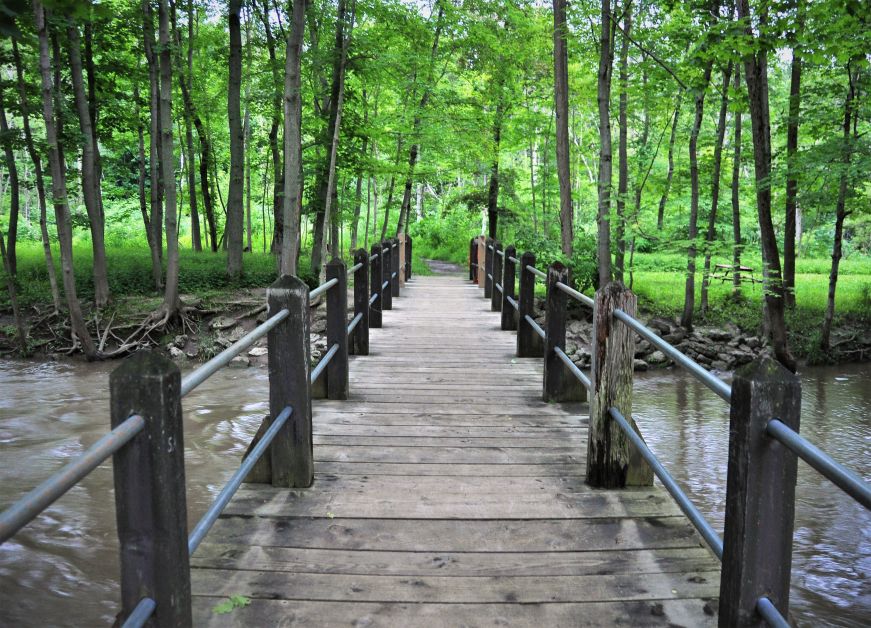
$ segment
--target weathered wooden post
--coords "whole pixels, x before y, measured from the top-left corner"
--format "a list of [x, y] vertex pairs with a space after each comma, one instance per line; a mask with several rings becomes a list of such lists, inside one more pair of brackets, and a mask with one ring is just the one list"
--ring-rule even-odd
[[288, 317], [267, 333], [270, 413], [261, 429], [264, 433], [271, 423], [271, 418], [278, 416], [288, 405], [293, 409], [292, 414], [261, 460], [268, 459], [268, 467], [265, 473], [258, 470], [264, 468], [259, 462], [249, 481], [269, 482], [278, 487], [309, 487], [313, 480], [312, 431], [310, 364], [309, 287], [297, 277], [284, 275], [267, 289], [268, 317], [272, 316], [284, 309], [289, 311]]
[[392, 260], [392, 249], [390, 241], [381, 241], [382, 253], [382, 277], [380, 290], [382, 305], [382, 310], [392, 310], [392, 298], [393, 294], [390, 276], [393, 267]]
[[398, 238], [394, 238], [388, 241], [388, 246], [390, 246], [392, 251], [391, 258], [390, 283], [391, 283], [392, 297], [400, 297], [400, 280], [399, 276], [400, 266], [400, 247]]
[[620, 282], [611, 282], [598, 290], [595, 295], [592, 352], [590, 420], [587, 457], [587, 480], [593, 487], [620, 488], [627, 486], [650, 486], [653, 482], [653, 472], [630, 442], [618, 424], [610, 416], [609, 409], [614, 406], [627, 420], [636, 432], [641, 433], [632, 417], [632, 393], [635, 332], [613, 317], [613, 311], [619, 308], [634, 318], [636, 311], [637, 297]]
[[490, 299], [492, 295], [494, 279], [492, 275], [493, 261], [493, 248], [494, 240], [488, 237], [485, 241], [484, 247], [485, 245], [484, 284], [484, 295], [485, 299]]
[[755, 610], [758, 599], [766, 595], [784, 618], [788, 617], [797, 465], [797, 456], [765, 433], [768, 422], [775, 417], [798, 433], [800, 425], [801, 390], [800, 379], [773, 359], [762, 357], [736, 371], [732, 382], [725, 524], [719, 607], [719, 627], [765, 626], [765, 622]]
[[369, 324], [370, 328], [382, 328], [382, 316], [383, 300], [381, 287], [382, 283], [382, 264], [383, 256], [381, 250], [383, 248], [380, 243], [376, 243], [371, 246], [370, 265], [370, 289], [371, 293], [370, 298], [375, 297], [374, 301], [370, 302]]
[[560, 402], [575, 401], [586, 401], [586, 387], [571, 374], [556, 352], [557, 347], [565, 352], [567, 305], [566, 293], [556, 287], [557, 281], [570, 286], [570, 270], [557, 261], [548, 267], [545, 328], [546, 334], [544, 355], [543, 400]]
[[413, 251], [412, 246], [412, 237], [406, 233], [405, 238], [405, 280], [408, 281], [412, 276], [412, 255]]
[[516, 265], [512, 258], [516, 258], [516, 250], [514, 246], [505, 247], [502, 282], [501, 330], [513, 330], [517, 329], [517, 311], [509, 300], [515, 297]]
[[326, 297], [327, 322], [326, 333], [328, 350], [335, 345], [339, 346], [337, 352], [327, 366], [323, 375], [326, 379], [326, 395], [328, 399], [337, 400], [347, 400], [349, 384], [347, 317], [347, 278], [345, 265], [342, 260], [335, 258], [326, 265], [326, 280], [338, 279], [338, 284], [327, 290]]
[[470, 238], [469, 251], [469, 280], [473, 282], [477, 283], [477, 259], [478, 255], [477, 246], [477, 237]]
[[517, 343], [517, 357], [543, 357], [543, 342], [530, 324], [526, 319], [527, 315], [534, 319], [534, 300], [535, 276], [525, 268], [529, 265], [534, 267], [536, 259], [534, 253], [526, 252], [521, 256], [518, 306]]
[[137, 353], [112, 372], [110, 379], [111, 425], [113, 429], [136, 413], [146, 419], [143, 431], [113, 455], [113, 466], [117, 527], [120, 545], [122, 620], [126, 619], [143, 597], [150, 597], [157, 603], [152, 623], [162, 626], [192, 626], [192, 621], [182, 414], [180, 390], [181, 384], [180, 371], [173, 362], [154, 353]]
[[477, 237], [477, 281], [479, 288], [485, 288], [486, 270], [486, 241], [484, 235]]
[[369, 320], [370, 316], [369, 297], [369, 256], [365, 249], [360, 248], [354, 253], [354, 265], [361, 264], [360, 268], [354, 272], [354, 318], [361, 314], [361, 319], [349, 339], [349, 352], [354, 355], [369, 355]]
[[500, 254], [502, 251], [502, 244], [499, 242], [494, 242], [492, 277], [491, 311], [501, 312], [502, 302], [502, 293], [496, 286], [497, 283], [501, 284], [502, 278], [503, 259]]

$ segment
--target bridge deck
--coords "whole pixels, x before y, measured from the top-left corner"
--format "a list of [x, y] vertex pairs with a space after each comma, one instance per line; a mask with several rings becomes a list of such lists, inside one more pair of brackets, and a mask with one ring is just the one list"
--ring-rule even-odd
[[[499, 331], [499, 321], [478, 289], [456, 276], [415, 277], [384, 317], [384, 329], [371, 331], [371, 356], [352, 359], [349, 401], [318, 401], [314, 407], [316, 478], [312, 489], [297, 491], [252, 485], [241, 489], [192, 559], [195, 624], [246, 626], [290, 625], [429, 626], [537, 625], [541, 626], [664, 625], [714, 625], [720, 566], [662, 488], [610, 491], [590, 489], [584, 482], [587, 422], [586, 405], [541, 403], [541, 360], [514, 358], [515, 334]], [[224, 615], [212, 608], [232, 594], [247, 596], [251, 603]]]

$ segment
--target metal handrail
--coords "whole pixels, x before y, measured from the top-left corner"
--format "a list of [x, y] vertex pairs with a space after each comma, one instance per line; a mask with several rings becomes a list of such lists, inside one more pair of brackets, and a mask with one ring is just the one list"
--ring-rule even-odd
[[396, 278], [398, 276], [398, 272], [392, 272], [391, 275], [391, 279]]
[[871, 486], [856, 474], [836, 461], [827, 454], [778, 419], [773, 417], [766, 426], [766, 433], [789, 449], [813, 468], [866, 508], [871, 510]]
[[335, 277], [319, 285], [309, 293], [309, 298], [312, 299], [321, 294], [325, 292], [329, 289], [338, 284], [338, 278]]
[[499, 292], [504, 292], [503, 289], [502, 285], [498, 283], [494, 283], [494, 285]]
[[519, 305], [517, 301], [518, 300], [516, 300], [510, 296], [506, 296], [506, 299], [508, 302], [514, 309], [519, 311]]
[[279, 323], [289, 315], [289, 310], [283, 309], [274, 315], [213, 358], [196, 369], [181, 380], [181, 397], [183, 398], [221, 368], [227, 365], [231, 360], [264, 336]]
[[363, 314], [362, 312], [354, 316], [347, 328], [347, 334], [350, 335], [363, 318]]
[[498, 250], [498, 249], [495, 251], [497, 255], [500, 255], [504, 260], [505, 254], [503, 250]]
[[130, 614], [122, 626], [122, 628], [141, 628], [146, 623], [153, 613], [156, 608], [156, 602], [152, 598], [146, 597], [141, 600]]
[[310, 377], [310, 384], [314, 384], [326, 368], [326, 367], [332, 359], [337, 353], [339, 348], [339, 344], [334, 343], [311, 372]]
[[381, 253], [376, 253], [369, 256], [369, 261], [371, 262], [378, 258], [380, 254]]
[[562, 282], [556, 282], [555, 286], [564, 293], [576, 300], [592, 308], [594, 305], [594, 301], [589, 297], [574, 289]]
[[533, 329], [542, 339], [546, 339], [546, 333], [529, 314], [525, 315], [525, 319], [530, 325]]
[[390, 282], [388, 281], [384, 281], [382, 284], [382, 290], [386, 288], [390, 285]]
[[380, 293], [375, 292], [370, 298], [369, 301], [369, 305], [371, 306], [379, 297]]
[[547, 274], [531, 265], [526, 265], [524, 269], [539, 277], [545, 279], [547, 278]]
[[488, 272], [487, 274], [487, 278], [491, 280], [493, 280], [493, 274]]
[[188, 545], [189, 555], [193, 554], [216, 521], [253, 467], [262, 456], [280, 430], [292, 414], [292, 408], [288, 405], [278, 415], [236, 471], [231, 477], [189, 536]]
[[93, 444], [80, 456], [63, 467], [38, 486], [20, 498], [15, 503], [0, 514], [0, 544], [5, 542], [100, 465], [133, 439], [145, 426], [145, 419], [139, 415], [132, 415]]
[[521, 262], [517, 258], [512, 256], [508, 256], [508, 259], [516, 264], [518, 264]]
[[764, 596], [757, 599], [756, 609], [759, 614], [766, 622], [770, 626], [777, 628], [790, 628], [790, 624], [780, 613], [768, 597]]
[[622, 322], [659, 349], [701, 382], [726, 401], [731, 402], [731, 388], [727, 383], [715, 376], [700, 365], [668, 343], [627, 313], [620, 309], [614, 309], [613, 316]]
[[651, 468], [708, 545], [722, 562], [723, 556], [723, 541], [711, 525], [680, 487], [639, 435], [630, 425], [626, 419], [616, 407], [610, 407], [609, 412], [610, 416], [616, 421], [623, 431]]
[[591, 381], [587, 375], [585, 374], [578, 368], [564, 351], [561, 347], [555, 347], [554, 350], [556, 354], [570, 371], [589, 391], [592, 387]]
[[363, 267], [363, 262], [358, 262], [358, 263], [348, 269], [348, 274], [352, 274]]

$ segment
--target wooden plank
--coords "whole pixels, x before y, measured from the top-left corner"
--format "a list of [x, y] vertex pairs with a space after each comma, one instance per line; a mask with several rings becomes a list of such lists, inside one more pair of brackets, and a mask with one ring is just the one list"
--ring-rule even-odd
[[558, 438], [538, 437], [523, 437], [516, 435], [509, 435], [505, 437], [451, 437], [445, 436], [437, 438], [396, 435], [376, 436], [341, 435], [318, 435], [314, 437], [314, 445], [384, 447], [476, 447], [494, 447], [505, 449], [556, 447], [570, 446], [579, 452], [586, 448], [586, 439], [578, 435], [565, 435]]
[[367, 475], [433, 475], [449, 478], [456, 476], [477, 476], [481, 477], [492, 476], [507, 478], [531, 476], [532, 477], [563, 477], [568, 476], [583, 477], [584, 461], [574, 464], [517, 464], [513, 465], [497, 464], [447, 464], [417, 463], [384, 463], [315, 461], [315, 469], [321, 473]]

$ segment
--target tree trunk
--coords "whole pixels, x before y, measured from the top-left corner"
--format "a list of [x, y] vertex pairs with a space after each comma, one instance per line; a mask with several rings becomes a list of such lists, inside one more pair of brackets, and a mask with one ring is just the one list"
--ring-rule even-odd
[[[301, 72], [300, 61], [305, 21], [305, 0], [293, 0], [291, 25], [288, 35], [286, 52], [283, 105], [284, 121], [284, 163], [282, 207], [281, 215], [283, 227], [279, 268], [281, 274], [296, 275], [300, 236], [299, 225], [301, 210], [302, 194], [301, 99]], [[280, 229], [276, 218], [275, 231]]]
[[[566, 43], [567, 32], [566, 15], [566, 0], [553, 0], [554, 24], [553, 40], [554, 44], [554, 85], [556, 120], [556, 140], [557, 166], [560, 200], [561, 249], [565, 256], [571, 257], [573, 246], [573, 207], [572, 203], [568, 122], [568, 59]], [[609, 1], [603, 0], [603, 7]]]
[[[734, 113], [734, 147], [731, 189], [732, 219], [733, 231], [733, 297], [739, 297], [741, 289], [741, 277], [740, 273], [742, 244], [741, 239], [740, 200], [740, 170], [741, 162], [742, 122], [743, 112], [739, 110]], [[734, 89], [736, 94], [740, 88], [740, 81], [741, 77], [740, 66], [735, 66]]]
[[628, 57], [629, 39], [631, 31], [631, 0], [626, 0], [623, 10], [625, 16], [621, 39], [620, 68], [619, 82], [620, 86], [618, 123], [619, 127], [618, 146], [618, 185], [617, 206], [616, 245], [614, 277], [616, 281], [623, 282], [624, 278], [625, 252], [626, 248], [625, 237], [625, 204], [628, 191], [628, 161], [627, 148], [628, 136], [627, 119], [628, 97]]
[[601, 0], [601, 25], [599, 53], [597, 99], [599, 116], [599, 134], [600, 138], [598, 184], [598, 242], [597, 246], [598, 268], [598, 283], [600, 287], [606, 286], [611, 279], [610, 236], [610, 213], [612, 178], [612, 156], [610, 114], [610, 101], [613, 55], [613, 30], [611, 22], [610, 0]]
[[489, 237], [495, 240], [497, 237], [498, 218], [499, 172], [499, 155], [501, 139], [501, 130], [502, 124], [501, 117], [501, 103], [497, 106], [496, 119], [493, 129], [494, 147], [494, 156], [492, 164], [488, 189], [488, 233]]
[[241, 13], [242, 0], [229, 0], [229, 67], [228, 90], [228, 114], [230, 142], [230, 174], [225, 231], [225, 239], [228, 251], [227, 262], [227, 273], [230, 278], [235, 279], [241, 275], [242, 269], [243, 230], [244, 213], [243, 198], [244, 174], [244, 140], [240, 106], [242, 71], [241, 48]]
[[18, 341], [20, 354], [24, 356], [28, 353], [27, 344], [27, 332], [19, 309], [15, 281], [15, 274], [10, 265], [10, 261], [2, 232], [0, 230], [0, 258], [3, 264], [6, 276], [7, 289], [13, 313], [13, 319], [17, 329]]
[[400, 161], [403, 145], [403, 135], [400, 133], [397, 140], [397, 152], [393, 168], [388, 186], [388, 193], [385, 205], [380, 238], [382, 241], [386, 239], [386, 234], [389, 218], [391, 205], [393, 200], [395, 185], [395, 173]]
[[40, 215], [39, 221], [42, 244], [54, 307], [56, 313], [60, 307], [60, 295], [47, 226], [47, 205], [45, 191], [45, 185], [40, 155], [35, 146], [31, 130], [27, 94], [21, 59], [16, 40], [12, 39], [12, 45], [20, 107], [27, 151], [34, 166], [34, 172]]
[[[77, 296], [73, 264], [72, 231], [70, 212], [67, 203], [66, 170], [59, 141], [54, 109], [54, 90], [45, 13], [40, 0], [33, 0], [35, 23], [39, 41], [39, 59], [44, 122], [45, 126], [52, 183], [52, 193], [61, 257], [61, 265], [64, 288], [70, 315], [72, 329], [88, 359], [96, 359], [97, 351], [87, 329]], [[61, 59], [54, 59], [58, 64]]]
[[684, 89], [680, 88], [677, 95], [670, 136], [667, 161], [668, 165], [666, 179], [662, 195], [659, 202], [657, 218], [657, 230], [661, 231], [663, 229], [664, 217], [664, 213], [670, 191], [674, 172], [674, 150], [677, 130], [682, 102], [684, 93]]
[[[195, 252], [202, 252], [202, 241], [196, 189], [196, 175], [194, 167], [195, 161], [193, 145], [192, 118], [189, 108], [185, 105], [185, 140], [189, 157], [188, 179], [191, 226], [192, 247]], [[180, 77], [182, 82], [186, 82], [188, 90], [192, 89], [193, 58], [193, 46], [195, 13], [193, 7], [193, 0], [188, 0], [188, 11], [187, 74]]]
[[172, 119], [172, 50], [170, 44], [169, 11], [168, 0], [159, 0], [160, 88], [160, 118], [162, 178], [163, 197], [166, 203], [165, 212], [165, 225], [167, 248], [167, 265], [165, 290], [162, 311], [167, 320], [175, 317], [178, 313], [180, 306], [178, 286], [179, 274], [179, 261], [177, 219], [177, 211]]
[[[858, 116], [858, 107], [854, 107], [858, 80], [858, 72], [855, 77], [848, 62], [847, 71], [849, 85], [844, 107], [843, 138], [843, 164], [839, 179], [839, 189], [836, 207], [836, 217], [831, 266], [829, 281], [826, 310], [820, 336], [820, 348], [825, 352], [830, 351], [830, 338], [835, 309], [835, 300], [840, 260], [842, 256], [843, 224], [847, 215], [846, 206], [849, 184], [853, 142], [858, 134], [853, 118]], [[851, 127], [853, 136], [851, 139]]]
[[158, 58], [154, 50], [154, 34], [153, 17], [150, 0], [143, 0], [144, 20], [144, 49], [148, 68], [150, 93], [150, 125], [149, 129], [150, 139], [149, 161], [150, 191], [150, 217], [151, 235], [150, 239], [153, 281], [156, 289], [160, 290], [163, 286], [162, 267], [162, 211], [162, 191], [161, 180], [162, 176], [160, 140], [160, 110]]
[[706, 315], [709, 305], [709, 296], [710, 272], [713, 243], [715, 239], [719, 197], [722, 156], [726, 127], [726, 122], [728, 107], [728, 92], [732, 69], [731, 61], [723, 72], [722, 91], [717, 130], [717, 136], [714, 151], [712, 171], [711, 205], [706, 236], [706, 242], [700, 307], [702, 316]]
[[90, 224], [91, 240], [93, 255], [93, 275], [96, 307], [101, 308], [108, 304], [109, 292], [105, 252], [104, 221], [100, 204], [99, 183], [96, 162], [96, 146], [89, 105], [84, 82], [79, 29], [75, 24], [67, 28], [70, 68], [75, 104], [81, 132], [82, 150], [81, 183], [86, 208]]
[[[796, 363], [788, 348], [784, 311], [783, 288], [779, 255], [775, 231], [772, 223], [770, 178], [771, 172], [771, 153], [767, 71], [768, 53], [764, 43], [755, 38], [750, 22], [749, 0], [738, 0], [738, 17], [745, 20], [745, 34], [758, 48], [755, 53], [745, 57], [744, 63], [753, 141], [757, 206], [764, 268], [765, 292], [765, 313], [768, 333], [775, 356], [785, 367], [795, 373]], [[763, 12], [759, 19], [760, 31], [767, 27], [767, 13]]]
[[[2, 89], [0, 89], [0, 137], [2, 141], [8, 175], [8, 184], [10, 191], [10, 208], [8, 240], [4, 256], [4, 260], [10, 281], [14, 281], [17, 271], [17, 263], [16, 248], [18, 225], [20, 209], [20, 190], [17, 167], [12, 144], [12, 137], [8, 126]], [[0, 202], [4, 198], [0, 196]]]
[[138, 145], [138, 195], [140, 210], [142, 217], [149, 249], [151, 250], [152, 246], [152, 234], [145, 189], [147, 176], [146, 173], [144, 139], [144, 126], [141, 121], [141, 114], [140, 95], [138, 87], [138, 83], [134, 83], [134, 100], [136, 104], [137, 133]]
[[687, 269], [685, 286], [684, 306], [680, 324], [687, 330], [692, 330], [695, 301], [695, 280], [698, 226], [699, 186], [698, 151], [698, 140], [703, 119], [705, 94], [712, 72], [713, 60], [707, 60], [705, 65], [702, 85], [696, 86], [694, 97], [695, 107], [695, 116], [689, 142], [689, 150], [691, 193], [690, 215], [688, 229], [689, 245], [687, 251]]
[[[787, 166], [785, 196], [784, 259], [784, 295], [785, 307], [795, 308], [795, 275], [796, 241], [797, 203], [798, 190], [797, 171], [798, 136], [800, 120], [800, 110], [802, 62], [801, 47], [794, 43], [792, 53], [789, 103], [788, 108], [786, 153]], [[797, 5], [797, 27], [792, 36], [796, 39], [802, 37], [803, 25], [803, 10], [801, 6], [802, 0], [795, 0]]]

